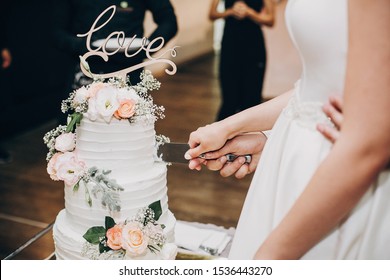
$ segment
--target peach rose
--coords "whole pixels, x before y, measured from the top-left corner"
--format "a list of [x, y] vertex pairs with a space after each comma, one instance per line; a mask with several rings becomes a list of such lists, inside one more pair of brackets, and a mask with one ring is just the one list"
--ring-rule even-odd
[[138, 256], [144, 254], [148, 245], [149, 240], [147, 236], [145, 236], [141, 230], [142, 225], [136, 222], [130, 222], [124, 226], [122, 230], [122, 246], [126, 251], [126, 255], [130, 256], [131, 257]]
[[118, 250], [122, 248], [122, 227], [119, 225], [115, 225], [115, 226], [106, 231], [107, 243], [108, 247], [109, 247], [114, 250]]
[[125, 99], [120, 102], [119, 108], [115, 111], [114, 116], [115, 117], [118, 119], [127, 119], [134, 115], [135, 111], [135, 101], [131, 99]]

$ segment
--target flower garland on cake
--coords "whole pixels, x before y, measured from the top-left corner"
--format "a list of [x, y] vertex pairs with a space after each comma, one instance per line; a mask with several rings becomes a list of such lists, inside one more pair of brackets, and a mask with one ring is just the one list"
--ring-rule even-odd
[[124, 222], [116, 223], [113, 218], [106, 216], [105, 221], [105, 226], [99, 226], [91, 227], [82, 237], [87, 241], [84, 245], [82, 251], [82, 255], [92, 259], [122, 259], [126, 257], [137, 257], [145, 255], [148, 251], [156, 253], [161, 251], [166, 241], [163, 231], [165, 225], [156, 222], [162, 214], [160, 201], [156, 201], [147, 207], [141, 208], [133, 218], [124, 220]]

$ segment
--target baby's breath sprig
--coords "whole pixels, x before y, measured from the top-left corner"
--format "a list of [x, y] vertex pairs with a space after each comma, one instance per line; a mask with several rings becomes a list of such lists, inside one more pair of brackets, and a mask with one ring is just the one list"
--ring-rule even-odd
[[140, 74], [141, 81], [139, 84], [139, 85], [144, 87], [150, 91], [154, 90], [158, 90], [160, 88], [161, 84], [156, 78], [154, 78], [150, 70], [145, 70]]
[[[129, 81], [124, 80], [122, 77], [111, 77], [108, 81], [110, 84], [118, 88], [124, 88], [128, 86]], [[101, 80], [101, 82], [104, 82], [104, 80]]]
[[44, 135], [43, 140], [49, 150], [48, 154], [47, 152], [46, 160], [49, 161], [56, 152], [55, 145], [56, 138], [60, 135], [66, 132], [66, 130], [67, 126], [63, 125], [61, 125], [51, 130]]

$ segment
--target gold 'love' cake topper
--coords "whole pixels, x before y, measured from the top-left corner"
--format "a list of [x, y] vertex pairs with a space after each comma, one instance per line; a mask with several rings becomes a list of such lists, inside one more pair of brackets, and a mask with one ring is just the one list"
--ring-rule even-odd
[[[176, 57], [176, 46], [166, 51], [158, 57], [153, 57], [152, 54], [162, 49], [164, 45], [164, 37], [158, 37], [149, 42], [146, 36], [142, 38], [139, 48], [134, 53], [129, 53], [133, 43], [136, 38], [136, 34], [127, 41], [124, 31], [114, 31], [104, 40], [102, 44], [94, 49], [91, 46], [91, 38], [93, 33], [103, 28], [113, 17], [116, 11], [116, 6], [112, 5], [105, 10], [98, 16], [88, 32], [84, 34], [77, 34], [78, 37], [86, 37], [86, 46], [89, 51], [82, 56], [80, 56], [80, 68], [85, 75], [91, 78], [98, 77], [104, 79], [114, 77], [120, 77], [126, 80], [127, 74], [131, 72], [149, 65], [160, 63], [165, 63], [171, 66], [171, 69], [165, 69], [165, 72], [170, 75], [175, 74], [177, 69], [176, 64], [171, 60], [164, 58], [166, 53], [170, 52], [171, 57]], [[110, 57], [120, 51], [123, 52], [126, 57], [130, 58], [138, 55], [141, 51], [145, 51], [146, 56], [148, 60], [138, 64], [114, 72], [101, 74], [96, 74], [92, 72], [87, 62], [87, 59], [92, 56], [99, 56], [107, 63]], [[98, 26], [97, 25], [99, 21], [105, 14], [111, 12], [110, 17], [102, 24]], [[107, 43], [111, 40], [115, 40], [118, 45], [113, 48], [108, 48]]]

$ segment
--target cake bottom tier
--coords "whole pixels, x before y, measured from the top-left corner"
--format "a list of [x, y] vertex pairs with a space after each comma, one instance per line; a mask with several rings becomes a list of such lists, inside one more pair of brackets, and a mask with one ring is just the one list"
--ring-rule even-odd
[[[85, 249], [86, 241], [83, 237], [87, 229], [83, 232], [79, 232], [73, 229], [72, 224], [68, 217], [65, 208], [58, 213], [53, 229], [53, 235], [55, 246], [55, 254], [57, 260], [86, 260], [91, 258], [82, 253]], [[160, 217], [159, 222], [165, 225], [164, 233], [166, 237], [166, 242], [161, 250], [161, 251], [153, 253], [148, 250], [146, 254], [136, 257], [131, 257], [125, 256], [125, 259], [144, 260], [171, 260], [175, 259], [177, 252], [177, 247], [174, 242], [174, 229], [176, 220], [173, 214], [169, 210]], [[116, 255], [112, 255], [108, 253], [102, 253], [104, 254], [94, 256], [97, 259], [119, 259]]]

